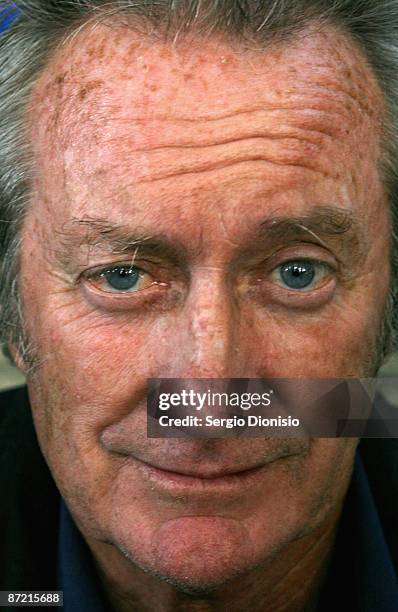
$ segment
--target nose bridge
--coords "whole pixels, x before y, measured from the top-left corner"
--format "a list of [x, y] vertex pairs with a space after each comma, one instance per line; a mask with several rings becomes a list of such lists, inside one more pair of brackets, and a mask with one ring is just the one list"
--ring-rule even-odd
[[189, 297], [185, 305], [185, 321], [187, 335], [186, 342], [186, 369], [189, 373], [189, 377], [213, 378], [218, 377], [231, 377], [236, 375], [236, 361], [237, 347], [236, 343], [239, 325], [239, 313], [234, 298], [233, 291], [226, 281], [220, 269], [212, 268], [203, 268], [192, 282]]

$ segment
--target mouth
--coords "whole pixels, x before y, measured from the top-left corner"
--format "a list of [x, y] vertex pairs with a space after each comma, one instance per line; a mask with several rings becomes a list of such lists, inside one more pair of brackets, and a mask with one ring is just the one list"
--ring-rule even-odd
[[242, 491], [258, 484], [268, 471], [272, 470], [275, 464], [292, 457], [298, 453], [281, 453], [271, 457], [260, 465], [239, 469], [224, 469], [217, 467], [205, 470], [196, 469], [189, 472], [182, 470], [171, 470], [137, 459], [132, 460], [137, 463], [137, 468], [141, 473], [142, 477], [152, 485], [168, 491], [173, 491], [177, 493], [214, 492]]

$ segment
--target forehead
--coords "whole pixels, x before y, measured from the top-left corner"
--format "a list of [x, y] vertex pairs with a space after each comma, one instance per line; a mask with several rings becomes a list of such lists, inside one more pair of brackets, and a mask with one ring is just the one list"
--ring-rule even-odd
[[[57, 50], [37, 83], [32, 100], [32, 135], [37, 163], [46, 184], [59, 179], [72, 199], [90, 184], [108, 191], [121, 183], [138, 186], [174, 178], [176, 189], [181, 176], [200, 173], [208, 167], [224, 167], [241, 154], [243, 161], [254, 158], [257, 144], [265, 142], [271, 163], [292, 168], [306, 168], [334, 179], [341, 173], [357, 166], [359, 149], [361, 158], [375, 164], [377, 157], [376, 149], [383, 106], [382, 97], [374, 77], [362, 54], [346, 37], [331, 29], [316, 30], [310, 28], [285, 44], [274, 45], [263, 51], [235, 48], [220, 38], [201, 40], [180, 40], [176, 45], [143, 37], [127, 27], [111, 27], [102, 24], [84, 28]], [[279, 178], [273, 173], [274, 185]], [[337, 160], [332, 168], [330, 158]]]
[[[61, 119], [71, 127], [79, 118], [92, 119], [98, 122], [106, 120], [110, 112], [128, 118], [140, 117], [144, 120], [169, 113], [195, 119], [208, 118], [242, 110], [255, 101], [256, 107], [265, 109], [276, 100], [284, 107], [303, 106], [311, 99], [314, 110], [327, 107], [348, 117], [361, 112], [373, 115], [378, 108], [377, 87], [363, 56], [346, 37], [332, 30], [317, 31], [312, 28], [299, 34], [295, 39], [261, 51], [232, 47], [221, 39], [179, 41], [174, 47], [171, 43], [146, 39], [126, 27], [112, 28], [98, 23], [95, 28], [86, 27], [62, 46], [51, 60], [37, 88], [35, 100], [40, 99], [43, 118], [49, 119], [48, 110], [53, 111], [52, 121], [56, 126]], [[173, 101], [173, 109], [164, 105]]]

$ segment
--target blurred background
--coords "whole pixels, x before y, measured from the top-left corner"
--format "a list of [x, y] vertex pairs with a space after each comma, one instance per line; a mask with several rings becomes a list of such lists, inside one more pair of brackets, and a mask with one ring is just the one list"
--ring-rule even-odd
[[24, 378], [17, 368], [11, 364], [9, 360], [0, 352], [0, 390], [15, 387], [24, 384]]

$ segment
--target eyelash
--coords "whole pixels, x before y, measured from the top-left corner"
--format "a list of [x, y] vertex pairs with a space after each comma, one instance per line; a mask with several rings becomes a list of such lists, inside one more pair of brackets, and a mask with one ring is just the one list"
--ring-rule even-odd
[[[261, 274], [256, 274], [254, 282], [246, 285], [247, 293], [247, 298], [263, 304], [270, 300], [283, 306], [301, 309], [315, 308], [324, 304], [329, 300], [334, 289], [337, 271], [336, 267], [325, 261], [320, 260], [314, 257], [285, 256], [284, 260], [271, 267], [270, 262], [263, 264], [268, 271], [261, 270]], [[171, 282], [155, 279], [155, 273], [159, 268], [157, 264], [152, 264], [155, 270], [153, 274], [143, 267], [133, 266], [129, 263], [122, 262], [84, 272], [79, 278], [88, 281], [90, 294], [96, 294], [99, 305], [106, 308], [108, 303], [111, 309], [118, 309], [118, 305], [124, 309], [154, 305], [158, 301], [171, 304], [184, 298], [185, 291], [177, 288], [177, 292], [165, 291], [173, 285], [178, 286], [174, 281], [174, 276]], [[298, 263], [310, 264], [319, 271], [325, 271], [324, 277], [325, 281], [316, 287], [298, 289], [285, 286], [281, 281], [281, 270], [289, 264]], [[109, 285], [107, 290], [95, 285], [101, 279], [106, 279], [106, 275], [123, 270], [133, 270], [138, 273], [138, 280], [148, 278], [150, 283], [143, 288], [128, 290], [113, 290]], [[274, 278], [279, 274], [279, 279]], [[179, 292], [179, 298], [176, 297]]]
[[[106, 267], [106, 268], [89, 271], [83, 275], [85, 280], [92, 281], [96, 281], [103, 279], [107, 280], [107, 277], [114, 273], [124, 271], [128, 273], [133, 273], [133, 272], [137, 274], [137, 282], [146, 275], [151, 276], [149, 272], [144, 269], [137, 266], [133, 266], [130, 264], [122, 264], [115, 265]], [[110, 291], [105, 291], [105, 293], [110, 293], [114, 295], [120, 294], [123, 295], [127, 294], [136, 293], [141, 290], [131, 291], [127, 289], [125, 291], [121, 290]], [[159, 281], [153, 280], [149, 286], [159, 284]]]

